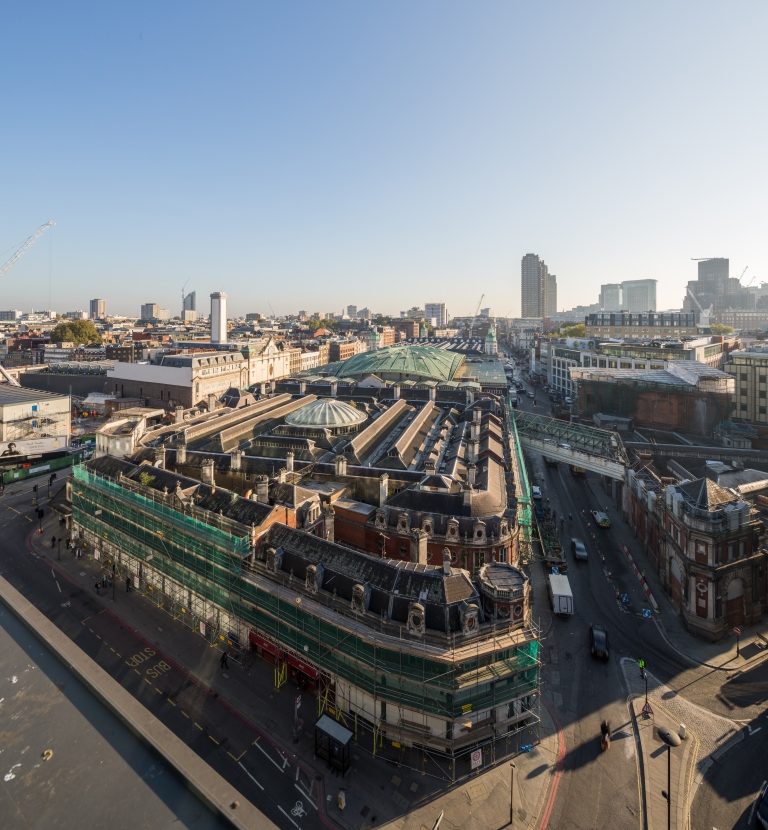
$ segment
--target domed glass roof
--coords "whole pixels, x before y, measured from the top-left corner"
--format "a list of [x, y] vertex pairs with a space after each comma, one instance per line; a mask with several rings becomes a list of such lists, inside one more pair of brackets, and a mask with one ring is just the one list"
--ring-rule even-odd
[[334, 399], [318, 399], [287, 415], [285, 420], [289, 425], [322, 428], [347, 428], [356, 426], [367, 420], [367, 415], [350, 404]]
[[464, 360], [463, 355], [434, 346], [424, 345], [405, 345], [391, 347], [356, 355], [339, 364], [336, 370], [337, 376], [358, 377], [374, 374], [384, 379], [400, 380], [407, 378], [415, 380], [430, 379], [437, 381], [447, 381], [453, 379]]

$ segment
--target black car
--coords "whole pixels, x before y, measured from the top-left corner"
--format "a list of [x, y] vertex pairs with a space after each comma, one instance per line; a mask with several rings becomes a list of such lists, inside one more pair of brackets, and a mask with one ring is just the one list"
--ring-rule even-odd
[[608, 635], [606, 629], [600, 625], [594, 624], [590, 626], [589, 633], [591, 655], [595, 658], [609, 660], [609, 652]]

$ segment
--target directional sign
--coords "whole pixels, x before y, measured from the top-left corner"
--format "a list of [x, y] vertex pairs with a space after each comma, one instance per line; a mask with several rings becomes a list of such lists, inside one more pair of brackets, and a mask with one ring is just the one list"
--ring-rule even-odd
[[739, 627], [735, 627], [732, 629], [732, 633], [737, 637], [741, 635], [742, 631], [743, 630]]
[[553, 566], [551, 572], [554, 575], [560, 574], [559, 569], [557, 566]]
[[629, 604], [630, 600], [629, 594], [625, 592], [624, 591], [621, 595], [621, 602], [624, 604]]
[[524, 744], [520, 745], [519, 751], [522, 753], [532, 752], [533, 748], [533, 744], [527, 743], [529, 744]]

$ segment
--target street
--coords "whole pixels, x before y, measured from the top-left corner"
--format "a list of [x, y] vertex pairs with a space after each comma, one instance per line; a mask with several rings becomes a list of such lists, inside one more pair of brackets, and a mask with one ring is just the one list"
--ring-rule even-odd
[[[626, 705], [627, 689], [618, 667], [620, 658], [644, 659], [649, 672], [672, 691], [702, 709], [701, 731], [708, 732], [706, 712], [736, 721], [732, 729], [739, 730], [743, 722], [764, 723], [768, 688], [768, 660], [743, 670], [734, 662], [731, 672], [697, 664], [673, 648], [649, 613], [651, 607], [623, 550], [633, 537], [595, 475], [574, 478], [566, 465], [546, 466], [538, 453], [529, 453], [530, 481], [539, 485], [562, 526], [561, 539], [568, 561], [568, 575], [574, 597], [575, 615], [565, 619], [555, 618], [545, 642], [545, 664], [542, 694], [553, 701], [565, 735], [566, 751], [564, 771], [551, 821], [552, 827], [639, 827], [641, 816], [638, 772]], [[695, 796], [692, 827], [743, 827], [755, 796], [766, 776], [760, 755], [761, 743], [754, 730], [743, 743], [713, 764]], [[587, 643], [588, 629], [591, 623], [603, 624], [609, 632], [612, 656], [606, 665], [591, 659]], [[607, 716], [613, 727], [628, 731], [603, 755], [599, 748], [599, 722]], [[519, 396], [521, 410], [543, 414], [545, 393], [536, 389], [536, 403], [523, 394]], [[576, 562], [570, 554], [570, 537], [584, 540], [589, 554], [587, 562]], [[611, 528], [597, 528], [590, 510], [609, 508]], [[548, 602], [545, 592], [538, 591], [539, 602]]]
[[[174, 657], [146, 639], [118, 616], [121, 606], [134, 601], [123, 585], [108, 590], [95, 593], [94, 583], [98, 570], [84, 560], [73, 561], [73, 552], [65, 551], [60, 565], [58, 548], [43, 544], [44, 556], [33, 547], [37, 526], [31, 511], [30, 483], [7, 489], [0, 503], [0, 521], [5, 541], [1, 575], [32, 601], [83, 650], [201, 756], [279, 826], [322, 827], [317, 811], [320, 800], [313, 772], [295, 758], [288, 748], [280, 746], [265, 729], [222, 701], [219, 696], [193, 678]], [[59, 531], [46, 506], [46, 540]], [[161, 629], [168, 618], [158, 608], [156, 624]], [[209, 650], [202, 638], [193, 638]]]

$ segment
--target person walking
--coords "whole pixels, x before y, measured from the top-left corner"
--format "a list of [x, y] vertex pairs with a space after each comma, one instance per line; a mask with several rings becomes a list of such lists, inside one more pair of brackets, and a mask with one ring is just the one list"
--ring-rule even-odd
[[220, 661], [220, 666], [222, 670], [228, 669], [228, 656], [225, 650], [222, 654]]

